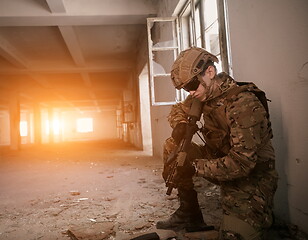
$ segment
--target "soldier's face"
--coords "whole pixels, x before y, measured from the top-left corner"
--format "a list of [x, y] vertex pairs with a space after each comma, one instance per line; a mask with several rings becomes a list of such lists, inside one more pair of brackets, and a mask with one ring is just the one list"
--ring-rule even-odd
[[210, 86], [212, 85], [212, 79], [215, 77], [216, 73], [215, 67], [211, 66], [209, 66], [202, 77], [202, 80], [208, 88]]
[[198, 100], [203, 101], [206, 99], [206, 91], [205, 87], [201, 84], [199, 84], [198, 88], [194, 91], [189, 91], [190, 95], [192, 95], [193, 98], [197, 98]]
[[203, 76], [199, 75], [200, 78], [199, 78], [203, 83], [204, 84], [199, 84], [198, 88], [194, 91], [189, 91], [192, 96], [193, 97], [198, 99], [201, 101], [205, 101], [207, 97], [213, 90], [213, 81], [212, 81], [216, 74], [216, 71], [214, 67], [213, 66], [209, 66], [205, 72], [205, 73]]

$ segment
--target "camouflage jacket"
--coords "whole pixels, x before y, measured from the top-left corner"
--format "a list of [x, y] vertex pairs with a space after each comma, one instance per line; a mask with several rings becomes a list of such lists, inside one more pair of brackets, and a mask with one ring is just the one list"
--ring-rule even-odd
[[[241, 86], [225, 73], [221, 73], [217, 75], [216, 80], [221, 83], [217, 89], [204, 101], [203, 114], [204, 125], [202, 130], [206, 145], [204, 148], [204, 159], [196, 159], [197, 171], [197, 175], [202, 176], [208, 179], [217, 182], [234, 180], [243, 177], [247, 177], [253, 169], [270, 170], [274, 168], [274, 152], [270, 142], [272, 135], [268, 114], [264, 106], [256, 95], [256, 92], [265, 94], [252, 83]], [[189, 95], [186, 100], [173, 106], [167, 120], [173, 128], [180, 122], [187, 122], [187, 115], [193, 98]]]

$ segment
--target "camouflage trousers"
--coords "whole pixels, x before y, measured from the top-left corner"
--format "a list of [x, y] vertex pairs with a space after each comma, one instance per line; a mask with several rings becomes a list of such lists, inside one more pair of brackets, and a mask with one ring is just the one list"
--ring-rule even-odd
[[[246, 178], [242, 178], [237, 180], [225, 182], [214, 182], [212, 183], [220, 185], [221, 193], [221, 203], [224, 216], [221, 224], [220, 239], [228, 240], [233, 240], [237, 239], [241, 240], [259, 240], [264, 239], [263, 232], [272, 225], [273, 219], [273, 215], [272, 211], [273, 205], [273, 199], [277, 186], [277, 174], [275, 170], [263, 172], [257, 171]], [[169, 156], [177, 146], [172, 138], [168, 138], [165, 142], [163, 155], [164, 163], [168, 158]], [[189, 153], [191, 159], [203, 159], [205, 154], [204, 153], [203, 147], [193, 143], [191, 150]], [[182, 179], [184, 180], [178, 185], [186, 189], [190, 189], [194, 187], [192, 179]]]

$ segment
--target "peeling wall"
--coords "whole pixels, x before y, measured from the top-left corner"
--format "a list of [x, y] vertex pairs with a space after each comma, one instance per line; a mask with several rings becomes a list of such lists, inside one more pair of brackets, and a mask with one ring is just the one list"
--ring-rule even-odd
[[308, 231], [308, 192], [304, 186], [308, 179], [307, 175], [308, 169], [307, 155], [308, 129], [307, 97], [308, 83], [308, 2], [304, 0], [289, 1], [285, 0], [272, 0], [248, 1], [234, 0], [228, 3], [228, 8], [230, 32], [231, 52], [233, 67], [233, 75], [237, 81], [250, 81], [254, 82], [267, 93], [267, 97], [271, 100], [270, 109], [274, 135], [273, 141], [277, 158], [277, 167], [280, 177], [275, 204], [277, 214], [297, 225], [304, 230]]

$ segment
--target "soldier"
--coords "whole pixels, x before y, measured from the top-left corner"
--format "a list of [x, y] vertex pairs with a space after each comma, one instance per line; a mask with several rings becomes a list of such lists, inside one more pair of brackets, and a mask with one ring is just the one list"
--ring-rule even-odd
[[[184, 137], [187, 121], [187, 115], [193, 99], [196, 98], [203, 102], [203, 122], [202, 133], [206, 143], [204, 147], [193, 143], [188, 154], [191, 163], [185, 167], [185, 171], [181, 171], [178, 186], [178, 194], [181, 206], [167, 220], [157, 222], [157, 229], [181, 229], [189, 227], [194, 227], [202, 229], [205, 225], [199, 205], [192, 178], [194, 176], [200, 176], [215, 184], [219, 185], [221, 190], [221, 203], [223, 211], [223, 216], [220, 228], [219, 239], [228, 239], [255, 240], [264, 239], [265, 232], [273, 223], [273, 199], [277, 186], [278, 176], [275, 169], [275, 156], [271, 141], [272, 133], [265, 94], [252, 83], [237, 82], [224, 72], [217, 74], [214, 62], [219, 62], [215, 56], [201, 48], [193, 47], [180, 53], [172, 67], [171, 76], [174, 86], [178, 89], [182, 88], [191, 94], [184, 101], [173, 106], [167, 120], [173, 129], [172, 136], [166, 140], [164, 147], [164, 162]], [[165, 180], [168, 173], [165, 167], [163, 174]]]

